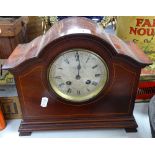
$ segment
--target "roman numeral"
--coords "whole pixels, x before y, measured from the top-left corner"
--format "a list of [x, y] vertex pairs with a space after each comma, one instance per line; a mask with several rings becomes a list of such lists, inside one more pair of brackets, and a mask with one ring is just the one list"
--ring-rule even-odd
[[57, 79], [61, 79], [61, 76], [56, 76], [53, 78]]
[[72, 90], [69, 88], [67, 91], [67, 93], [71, 93]]
[[79, 61], [79, 56], [78, 52], [76, 52], [75, 57], [76, 61]]
[[101, 74], [95, 74], [95, 77], [97, 77], [101, 76]]
[[96, 65], [91, 68], [94, 69], [99, 66], [97, 65]]
[[60, 86], [58, 87], [61, 87], [66, 84], [62, 83], [58, 85]]
[[90, 57], [91, 56], [89, 56], [86, 61], [86, 63], [89, 61]]
[[97, 86], [98, 83], [94, 81], [93, 80], [92, 85]]
[[77, 91], [77, 95], [80, 95], [80, 91], [78, 89]]
[[87, 87], [87, 91], [89, 92], [90, 91]]
[[64, 60], [68, 65], [69, 63], [69, 62], [67, 58]]

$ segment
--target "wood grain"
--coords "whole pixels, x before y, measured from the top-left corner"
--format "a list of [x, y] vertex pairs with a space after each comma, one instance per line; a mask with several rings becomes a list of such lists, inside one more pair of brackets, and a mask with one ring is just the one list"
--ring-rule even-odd
[[[128, 131], [136, 131], [137, 125], [133, 115], [133, 111], [141, 69], [143, 67], [151, 63], [144, 54], [141, 58], [141, 52], [136, 53], [136, 58], [128, 56], [127, 51], [120, 53], [103, 37], [96, 24], [89, 20], [84, 18], [77, 18], [73, 17], [62, 21], [56, 24], [47, 34], [52, 36], [48, 40], [44, 39], [44, 46], [37, 50], [41, 43], [40, 37], [33, 41], [33, 47], [32, 42], [29, 44], [21, 46], [14, 51], [4, 66], [4, 68], [8, 68], [15, 76], [16, 83], [23, 114], [23, 120], [19, 129], [20, 135], [30, 135], [33, 131], [74, 129], [93, 128], [124, 128]], [[106, 63], [109, 70], [109, 78], [103, 90], [94, 98], [88, 101], [82, 102], [77, 106], [73, 106], [70, 101], [64, 100], [55, 93], [51, 88], [47, 78], [48, 70], [49, 66], [58, 55], [67, 50], [77, 48], [85, 49], [96, 52]], [[48, 98], [48, 106], [44, 108], [40, 106], [42, 96]], [[75, 30], [75, 25], [77, 30], [73, 32], [73, 27]], [[85, 29], [85, 33], [76, 33], [84, 31]], [[86, 33], [86, 29], [91, 33]]]

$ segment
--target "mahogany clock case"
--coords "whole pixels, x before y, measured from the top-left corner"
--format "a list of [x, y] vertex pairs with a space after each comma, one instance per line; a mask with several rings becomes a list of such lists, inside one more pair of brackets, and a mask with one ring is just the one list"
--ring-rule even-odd
[[[23, 117], [23, 121], [22, 121], [19, 129], [20, 135], [30, 135], [32, 131], [53, 130], [76, 129], [105, 128], [124, 128], [128, 131], [136, 131], [137, 125], [133, 115], [134, 104], [139, 80], [141, 68], [147, 65], [145, 63], [141, 63], [126, 55], [118, 54], [111, 44], [97, 36], [90, 34], [77, 34], [79, 33], [62, 36], [49, 43], [46, 47], [42, 49], [38, 56], [30, 59], [13, 68], [10, 68], [10, 71], [14, 74], [17, 88], [22, 109]], [[95, 52], [98, 55], [104, 60], [108, 67], [109, 75], [106, 85], [103, 89], [96, 97], [84, 102], [74, 103], [70, 101], [65, 100], [57, 95], [51, 88], [48, 79], [48, 73], [50, 64], [54, 61], [57, 56], [65, 51], [76, 48], [85, 49]], [[41, 101], [42, 97], [48, 97], [48, 102], [47, 107], [41, 107]]]

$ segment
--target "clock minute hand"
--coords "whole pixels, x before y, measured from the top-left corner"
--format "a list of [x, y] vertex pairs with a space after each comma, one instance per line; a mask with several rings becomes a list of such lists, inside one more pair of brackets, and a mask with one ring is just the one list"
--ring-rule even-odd
[[77, 52], [76, 54], [76, 61], [78, 61], [79, 63], [77, 67], [78, 72], [78, 76], [77, 74], [76, 77], [77, 80], [81, 78], [80, 73], [81, 66], [80, 63], [79, 54]]
[[81, 61], [79, 60], [79, 56], [78, 52], [76, 52], [75, 57], [76, 61]]

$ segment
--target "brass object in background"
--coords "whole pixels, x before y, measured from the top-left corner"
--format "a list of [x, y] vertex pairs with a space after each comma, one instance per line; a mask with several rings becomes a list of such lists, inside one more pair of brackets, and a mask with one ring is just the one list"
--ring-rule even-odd
[[100, 23], [101, 25], [104, 29], [110, 25], [112, 25], [112, 27], [115, 31], [116, 27], [117, 19], [117, 16], [105, 16], [101, 21]]
[[28, 38], [28, 42], [33, 40], [35, 38], [41, 35], [45, 34], [45, 32], [47, 32], [50, 27], [56, 22], [58, 21], [58, 20], [57, 16], [29, 16], [29, 22], [27, 26], [27, 32]]

